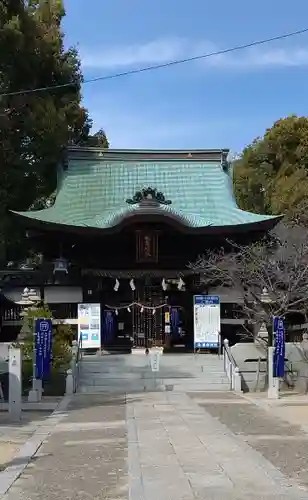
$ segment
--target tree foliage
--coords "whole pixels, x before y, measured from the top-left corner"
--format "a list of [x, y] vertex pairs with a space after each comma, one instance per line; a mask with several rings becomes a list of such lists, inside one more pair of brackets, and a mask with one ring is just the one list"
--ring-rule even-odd
[[306, 201], [308, 190], [308, 117], [289, 116], [274, 123], [274, 125], [266, 131], [264, 136], [255, 140], [252, 144], [245, 148], [239, 159], [234, 162], [234, 183], [237, 199], [241, 208], [258, 213], [275, 214], [285, 214], [289, 218], [304, 218], [306, 210]]
[[[53, 328], [52, 337], [52, 367], [56, 369], [62, 369], [67, 367], [71, 359], [71, 346], [74, 334], [70, 325], [58, 325]], [[52, 315], [51, 311], [46, 303], [42, 302], [34, 307], [27, 309], [26, 314], [23, 321], [27, 326], [28, 333], [27, 334], [21, 345], [23, 353], [23, 359], [27, 361], [31, 361], [33, 356], [33, 339], [34, 323], [37, 318], [46, 318], [51, 319]]]
[[[56, 171], [64, 149], [69, 144], [85, 144], [89, 137], [91, 125], [87, 110], [81, 105], [81, 93], [82, 75], [77, 52], [73, 48], [66, 50], [64, 46], [64, 35], [61, 28], [61, 23], [65, 14], [62, 0], [0, 0], [0, 95], [0, 153], [0, 247], [8, 246], [11, 251], [18, 249], [18, 240], [22, 241], [22, 235], [14, 229], [7, 215], [8, 210], [26, 210], [38, 200], [42, 200], [54, 190], [56, 185]], [[91, 144], [100, 144], [103, 140], [103, 131], [90, 138]], [[37, 92], [23, 92], [13, 95], [9, 93], [46, 88], [50, 89]], [[108, 141], [104, 135], [106, 146]]]
[[86, 141], [81, 142], [81, 145], [86, 145], [84, 146], [92, 147], [109, 148], [109, 142], [105, 132], [102, 128], [95, 133], [87, 138]]

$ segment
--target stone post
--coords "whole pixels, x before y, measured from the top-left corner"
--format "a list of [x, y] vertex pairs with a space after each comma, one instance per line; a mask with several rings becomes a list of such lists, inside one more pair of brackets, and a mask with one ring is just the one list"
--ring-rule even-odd
[[22, 399], [21, 397], [22, 393], [21, 370], [21, 348], [16, 348], [10, 347], [9, 352], [9, 396], [8, 400], [9, 406], [9, 415], [12, 420], [21, 420], [22, 404]]
[[242, 393], [242, 381], [240, 371], [238, 367], [235, 367], [234, 370], [234, 385], [233, 389], [235, 393]]
[[72, 373], [73, 381], [73, 392], [75, 392], [76, 386], [77, 366], [78, 347], [78, 343], [75, 339], [72, 343], [71, 351], [72, 359], [71, 357], [71, 362], [70, 364]]
[[72, 369], [68, 369], [67, 371], [66, 382], [66, 389], [65, 393], [66, 395], [70, 395], [74, 394], [74, 381]]
[[223, 342], [224, 344], [224, 348], [225, 348], [223, 352], [224, 369], [226, 374], [229, 376], [228, 361], [229, 361], [228, 356], [227, 356], [225, 351], [227, 351], [229, 347], [229, 340], [225, 338]]
[[274, 376], [274, 357], [275, 347], [270, 346], [269, 348], [268, 346], [268, 399], [279, 399], [279, 378], [275, 377]]

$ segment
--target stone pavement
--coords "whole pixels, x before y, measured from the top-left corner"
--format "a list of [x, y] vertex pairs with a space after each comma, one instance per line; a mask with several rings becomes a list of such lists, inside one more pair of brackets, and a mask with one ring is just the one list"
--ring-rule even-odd
[[106, 394], [77, 395], [72, 398], [69, 408], [23, 473], [2, 500], [60, 499], [65, 500], [93, 499], [116, 500], [293, 500], [308, 500], [308, 435], [298, 426], [287, 424], [241, 396], [219, 392], [195, 392], [191, 393], [161, 392], [151, 392], [126, 396]]
[[9, 465], [15, 456], [17, 455], [21, 448], [40, 426], [44, 425], [46, 418], [50, 415], [51, 411], [31, 411], [23, 412], [21, 421], [19, 422], [12, 423], [8, 414], [6, 411], [0, 411], [0, 471]]
[[244, 395], [245, 398], [264, 409], [271, 414], [294, 425], [301, 426], [305, 432], [308, 432], [308, 394], [300, 394], [293, 391], [291, 392], [287, 391], [285, 392], [281, 392], [279, 400], [269, 400], [265, 393], [248, 393]]

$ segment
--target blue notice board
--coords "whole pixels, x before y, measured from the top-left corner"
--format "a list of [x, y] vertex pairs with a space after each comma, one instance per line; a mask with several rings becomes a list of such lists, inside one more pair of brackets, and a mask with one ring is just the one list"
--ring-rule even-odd
[[37, 379], [42, 379], [49, 375], [52, 357], [52, 319], [36, 319], [35, 324], [35, 364], [36, 362], [35, 370]]
[[220, 344], [220, 297], [215, 295], [194, 295], [194, 347], [197, 348], [217, 349]]

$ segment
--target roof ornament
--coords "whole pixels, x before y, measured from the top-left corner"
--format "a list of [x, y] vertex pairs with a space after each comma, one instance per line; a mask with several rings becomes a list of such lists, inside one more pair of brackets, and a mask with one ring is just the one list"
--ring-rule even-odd
[[221, 162], [221, 166], [224, 172], [228, 173], [229, 169], [230, 163], [228, 159], [228, 156], [224, 154], [222, 156]]
[[149, 188], [144, 188], [140, 191], [137, 191], [131, 199], [127, 199], [126, 202], [131, 205], [138, 204], [142, 206], [161, 205], [169, 205], [173, 202], [170, 200], [166, 200], [166, 199], [163, 193], [159, 191], [155, 188], [147, 187]]

